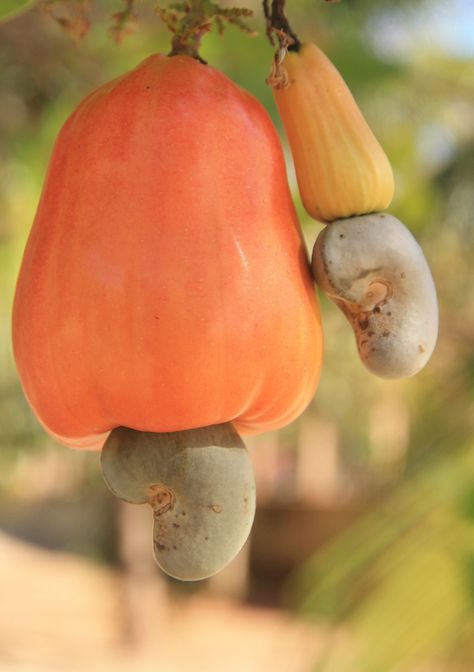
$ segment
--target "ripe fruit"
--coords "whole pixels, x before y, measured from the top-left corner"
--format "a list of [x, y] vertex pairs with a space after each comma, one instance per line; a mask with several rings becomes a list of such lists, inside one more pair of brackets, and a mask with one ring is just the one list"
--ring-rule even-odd
[[324, 222], [385, 209], [392, 200], [394, 190], [393, 173], [386, 155], [364, 119], [349, 89], [335, 67], [319, 48], [312, 43], [301, 45], [299, 51], [289, 51], [279, 68], [279, 76], [269, 79], [274, 87], [274, 96], [291, 146], [301, 198], [306, 209], [311, 216]]
[[281, 149], [269, 117], [259, 103], [217, 71], [189, 57], [153, 55], [129, 73], [99, 88], [85, 99], [67, 121], [58, 138], [19, 277], [13, 316], [14, 352], [23, 387], [32, 407], [47, 430], [68, 446], [101, 447], [112, 429], [122, 426], [145, 432], [172, 432], [229, 422], [244, 433], [279, 428], [300, 414], [315, 393], [321, 363], [322, 331], [308, 261], [288, 188]]

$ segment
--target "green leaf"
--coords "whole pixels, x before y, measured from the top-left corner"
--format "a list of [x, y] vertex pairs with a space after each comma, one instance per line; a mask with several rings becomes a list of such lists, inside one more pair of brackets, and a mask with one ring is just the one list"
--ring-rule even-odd
[[2, 0], [0, 7], [0, 23], [10, 20], [14, 18], [19, 14], [31, 7], [35, 4], [36, 0]]

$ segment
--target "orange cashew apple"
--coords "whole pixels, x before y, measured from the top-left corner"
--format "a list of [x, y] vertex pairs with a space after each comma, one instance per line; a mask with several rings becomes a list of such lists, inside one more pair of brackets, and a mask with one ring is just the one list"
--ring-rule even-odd
[[169, 432], [228, 422], [244, 432], [259, 432], [283, 426], [301, 413], [315, 392], [321, 365], [321, 324], [306, 253], [289, 192], [281, 149], [271, 121], [260, 103], [218, 71], [190, 57], [153, 55], [132, 71], [91, 93], [67, 120], [56, 143], [39, 207], [26, 249], [17, 286], [13, 318], [14, 353], [22, 384], [33, 410], [47, 430], [67, 445], [100, 447], [113, 427], [122, 426], [149, 432]]

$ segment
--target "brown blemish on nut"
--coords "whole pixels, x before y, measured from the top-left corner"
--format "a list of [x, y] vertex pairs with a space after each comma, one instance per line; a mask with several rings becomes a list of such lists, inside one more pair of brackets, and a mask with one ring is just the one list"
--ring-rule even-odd
[[154, 484], [149, 487], [148, 503], [152, 507], [154, 516], [159, 516], [173, 509], [176, 500], [175, 493], [162, 484]]
[[220, 505], [216, 504], [211, 504], [213, 505], [209, 505], [208, 509], [209, 508], [216, 513], [220, 513], [222, 512], [222, 508]]

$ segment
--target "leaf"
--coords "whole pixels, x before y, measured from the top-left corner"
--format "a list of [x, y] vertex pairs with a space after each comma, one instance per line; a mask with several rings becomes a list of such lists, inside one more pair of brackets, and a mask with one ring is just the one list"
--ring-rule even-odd
[[0, 23], [5, 22], [14, 18], [18, 15], [30, 8], [35, 4], [36, 0], [2, 0], [0, 7]]

